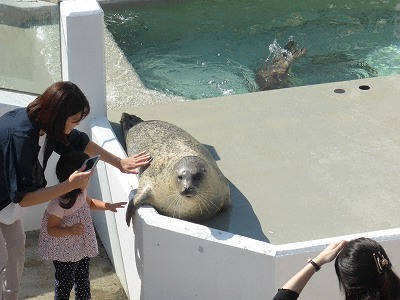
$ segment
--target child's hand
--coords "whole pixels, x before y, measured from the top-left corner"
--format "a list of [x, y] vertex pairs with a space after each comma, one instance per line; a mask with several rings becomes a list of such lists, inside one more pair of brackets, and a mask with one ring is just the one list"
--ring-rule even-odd
[[119, 202], [117, 203], [107, 203], [106, 206], [107, 209], [113, 212], [117, 212], [117, 208], [124, 208], [124, 206], [128, 203], [126, 202]]
[[84, 225], [82, 223], [79, 223], [75, 224], [69, 227], [70, 231], [70, 234], [73, 235], [82, 235], [84, 232]]

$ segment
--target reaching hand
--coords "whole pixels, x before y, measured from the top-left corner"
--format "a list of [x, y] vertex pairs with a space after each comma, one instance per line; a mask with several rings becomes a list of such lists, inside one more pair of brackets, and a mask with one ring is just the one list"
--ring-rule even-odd
[[150, 154], [145, 151], [142, 152], [127, 158], [121, 159], [120, 162], [121, 166], [120, 167], [121, 172], [126, 173], [133, 174], [137, 174], [138, 172], [138, 168], [142, 167], [146, 167], [147, 168], [151, 162], [152, 158], [151, 158]]
[[124, 208], [124, 206], [128, 203], [126, 202], [118, 202], [116, 203], [107, 203], [106, 206], [107, 209], [113, 212], [117, 212], [117, 208]]

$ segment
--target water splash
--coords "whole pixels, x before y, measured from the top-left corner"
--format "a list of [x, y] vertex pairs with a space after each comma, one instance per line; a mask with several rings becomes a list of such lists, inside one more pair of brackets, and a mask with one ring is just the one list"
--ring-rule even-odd
[[[292, 53], [287, 49], [279, 45], [276, 39], [269, 45], [268, 50], [269, 48], [269, 54], [265, 62], [268, 63], [271, 61], [271, 57], [272, 57], [272, 61], [274, 57], [285, 57], [288, 59], [292, 59]], [[293, 37], [290, 37], [288, 42], [293, 41]]]

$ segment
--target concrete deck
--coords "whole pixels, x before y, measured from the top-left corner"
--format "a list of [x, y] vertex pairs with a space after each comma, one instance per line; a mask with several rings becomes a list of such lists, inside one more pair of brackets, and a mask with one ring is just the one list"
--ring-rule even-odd
[[393, 76], [262, 92], [218, 98], [139, 107], [110, 111], [108, 115], [119, 137], [119, 119], [123, 111], [135, 114], [145, 120], [158, 119], [173, 123], [183, 128], [211, 149], [222, 171], [231, 183], [233, 205], [231, 209], [206, 224], [211, 227], [275, 244], [290, 243], [400, 227], [399, 211], [400, 159], [399, 131], [400, 127], [399, 76]]

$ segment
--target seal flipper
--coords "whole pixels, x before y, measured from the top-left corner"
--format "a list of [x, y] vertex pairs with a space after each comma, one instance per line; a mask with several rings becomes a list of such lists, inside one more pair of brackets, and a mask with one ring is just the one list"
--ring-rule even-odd
[[304, 55], [307, 51], [307, 49], [303, 47], [304, 48], [298, 49], [297, 49], [293, 40], [291, 40], [285, 45], [284, 49], [292, 53], [293, 58], [298, 58]]
[[130, 128], [143, 121], [141, 118], [136, 116], [137, 115], [133, 115], [123, 112], [121, 118], [120, 123], [122, 127], [122, 129], [124, 136], [125, 137]]
[[148, 199], [153, 196], [152, 195], [150, 186], [146, 186], [145, 188], [140, 191], [137, 192], [134, 198], [130, 200], [127, 208], [126, 215], [126, 222], [129, 227], [130, 225], [131, 219], [133, 219], [135, 212], [138, 208], [140, 206], [143, 204], [148, 203]]

